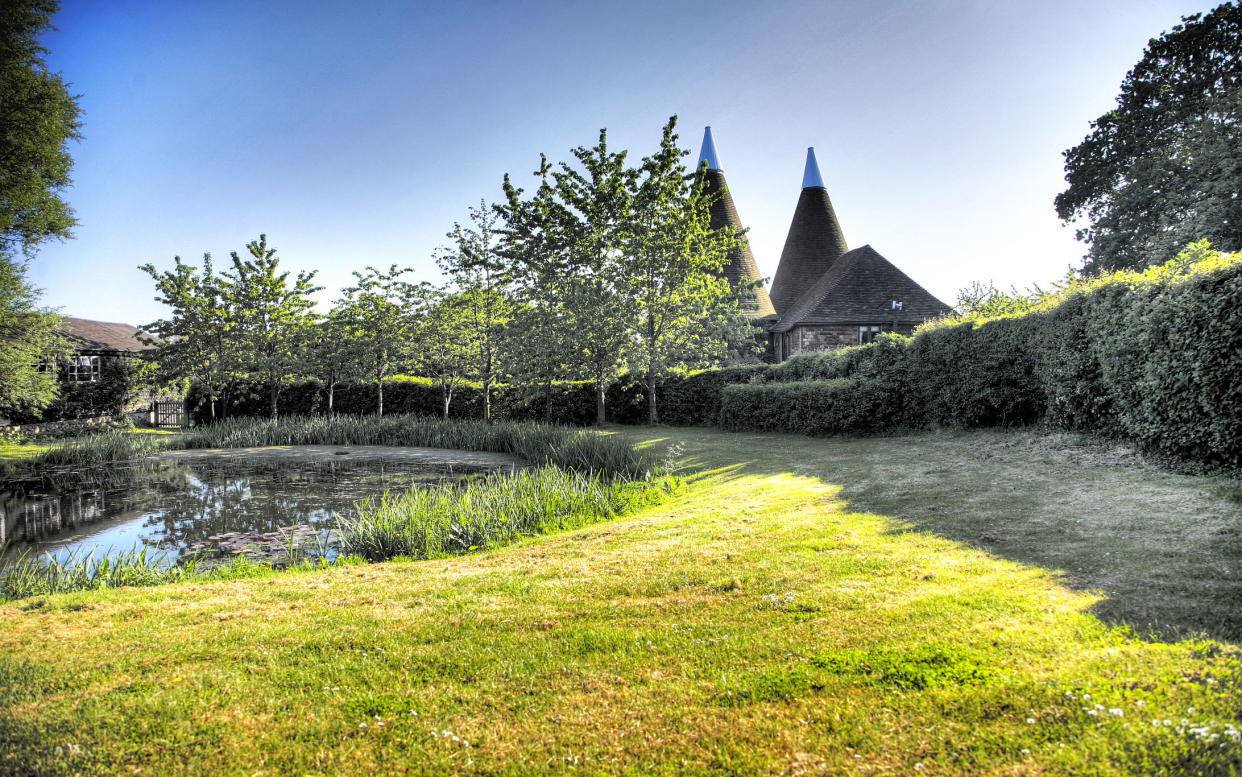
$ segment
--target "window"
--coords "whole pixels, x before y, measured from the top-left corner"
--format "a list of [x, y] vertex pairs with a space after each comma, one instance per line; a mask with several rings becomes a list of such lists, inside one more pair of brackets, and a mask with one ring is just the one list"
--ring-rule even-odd
[[100, 356], [75, 356], [68, 360], [68, 364], [66, 376], [69, 382], [89, 382], [98, 381], [100, 374]]
[[873, 341], [881, 330], [881, 326], [859, 326], [859, 344], [861, 345], [869, 343]]

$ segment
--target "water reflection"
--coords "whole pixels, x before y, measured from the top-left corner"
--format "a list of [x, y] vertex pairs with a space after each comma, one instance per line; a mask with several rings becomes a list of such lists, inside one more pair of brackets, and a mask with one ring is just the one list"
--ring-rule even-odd
[[260, 535], [287, 530], [292, 524], [305, 525], [321, 534], [330, 528], [333, 512], [348, 513], [359, 499], [425, 482], [482, 471], [487, 467], [420, 461], [391, 461], [362, 457], [320, 460], [256, 460], [233, 456], [144, 463], [127, 467], [50, 473], [0, 483], [0, 547], [8, 542], [10, 556], [26, 550], [41, 553], [87, 550], [91, 547], [125, 549], [144, 544], [168, 552], [170, 558], [216, 542], [211, 539], [223, 534]]

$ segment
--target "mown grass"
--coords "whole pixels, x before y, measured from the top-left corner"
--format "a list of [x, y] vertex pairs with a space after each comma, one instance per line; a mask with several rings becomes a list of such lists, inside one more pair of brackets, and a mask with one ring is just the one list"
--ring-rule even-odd
[[[1169, 525], [1161, 540], [1219, 560], [1221, 551], [1196, 540], [1211, 529], [1186, 518], [1225, 508], [1218, 481], [1165, 474], [1091, 453], [1050, 449], [1037, 436], [979, 433], [845, 441], [668, 429], [652, 450], [677, 440], [705, 471], [670, 501], [615, 521], [458, 558], [367, 565], [302, 574], [40, 597], [0, 608], [0, 774], [742, 774], [1238, 774], [1242, 684], [1237, 639], [1154, 635], [1145, 622], [1096, 617], [1101, 603], [1136, 594], [1095, 589], [1052, 559], [1089, 542], [1101, 557], [1141, 502]], [[1170, 607], [1211, 609], [1226, 630], [1242, 616], [1215, 601], [1178, 600], [1172, 588]], [[1018, 543], [1006, 538], [1033, 515], [1041, 528]], [[1196, 572], [1173, 554], [1168, 574]], [[1081, 529], [1063, 537], [1055, 514]], [[1196, 623], [1191, 614], [1170, 609], [1178, 624]], [[1218, 572], [1211, 582], [1227, 592], [1230, 580]]]

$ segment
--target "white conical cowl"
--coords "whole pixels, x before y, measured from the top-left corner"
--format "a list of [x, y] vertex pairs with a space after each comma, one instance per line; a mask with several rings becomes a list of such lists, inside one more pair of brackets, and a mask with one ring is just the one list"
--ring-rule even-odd
[[705, 130], [700, 154], [698, 164], [700, 167], [706, 161], [707, 165], [707, 169], [718, 171], [722, 169], [719, 163], [717, 153], [711, 131], [711, 126], [706, 126]]
[[818, 167], [813, 147], [808, 148], [802, 188], [812, 188], [814, 187], [825, 188], [825, 186]]

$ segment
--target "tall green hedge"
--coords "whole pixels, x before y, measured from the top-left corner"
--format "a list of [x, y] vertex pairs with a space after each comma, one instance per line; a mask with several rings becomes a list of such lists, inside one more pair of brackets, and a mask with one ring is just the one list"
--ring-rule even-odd
[[[1064, 429], [1093, 431], [1132, 438], [1147, 450], [1213, 467], [1242, 469], [1242, 254], [1220, 256], [1200, 245], [1165, 266], [1140, 273], [1124, 272], [1070, 285], [1031, 312], [992, 319], [947, 321], [924, 329], [911, 338], [889, 335], [866, 346], [794, 358], [761, 374], [759, 382], [725, 388], [720, 422], [725, 428], [822, 434], [866, 432], [897, 428], [1005, 426], [1041, 422]], [[871, 408], [872, 418], [862, 418], [851, 408]]]
[[[596, 409], [592, 382], [555, 382], [550, 384], [504, 385], [493, 387], [493, 417], [503, 420], [525, 420], [580, 426], [594, 424]], [[666, 375], [657, 388], [657, 411], [662, 422], [671, 425], [698, 426], [715, 424], [719, 416], [722, 386], [747, 381], [762, 373], [766, 365], [749, 365]], [[429, 379], [403, 376], [384, 381], [385, 414], [441, 415], [440, 387]], [[647, 421], [646, 387], [642, 377], [627, 375], [612, 384], [606, 396], [608, 420], [613, 423], [640, 424]], [[257, 381], [237, 380], [231, 383], [218, 397], [216, 411], [219, 417], [264, 417], [268, 414], [267, 384]], [[279, 397], [279, 411], [285, 415], [322, 415], [327, 413], [327, 390], [320, 381], [311, 379], [286, 383]], [[362, 415], [374, 413], [377, 405], [374, 382], [349, 382], [336, 385], [333, 401], [334, 413]], [[449, 409], [451, 418], [480, 418], [482, 406], [481, 386], [467, 382], [456, 390]], [[205, 396], [199, 387], [192, 385], [186, 404], [196, 422], [206, 422], [209, 411]]]

